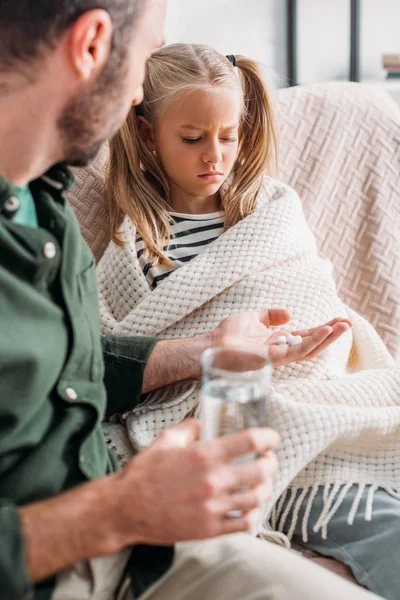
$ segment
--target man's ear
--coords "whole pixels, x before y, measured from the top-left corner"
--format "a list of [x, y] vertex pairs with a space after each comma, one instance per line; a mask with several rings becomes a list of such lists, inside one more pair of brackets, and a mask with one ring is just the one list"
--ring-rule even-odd
[[108, 60], [110, 55], [113, 31], [113, 26], [111, 18], [107, 11], [100, 9], [93, 9], [83, 14], [71, 27], [68, 33], [68, 50], [71, 63], [73, 68], [81, 81], [88, 81], [95, 77], [101, 72]]
[[138, 116], [139, 124], [139, 129], [140, 135], [142, 139], [145, 143], [147, 147], [151, 152], [155, 152], [155, 146], [154, 133], [152, 125], [142, 116]]

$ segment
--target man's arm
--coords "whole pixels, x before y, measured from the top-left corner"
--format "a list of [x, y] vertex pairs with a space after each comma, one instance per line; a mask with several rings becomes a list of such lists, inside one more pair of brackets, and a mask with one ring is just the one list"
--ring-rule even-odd
[[[295, 332], [303, 338], [302, 344], [295, 346], [277, 345], [277, 339], [281, 333], [270, 329], [287, 323], [290, 319], [290, 313], [284, 309], [271, 309], [250, 313], [240, 313], [227, 318], [213, 331], [193, 338], [171, 340], [156, 340], [146, 358], [147, 362], [143, 366], [141, 389], [144, 393], [175, 382], [187, 379], [200, 379], [200, 358], [202, 353], [211, 346], [218, 344], [239, 344], [262, 350], [267, 349], [275, 366], [279, 366], [292, 362], [314, 357], [341, 336], [352, 325], [348, 319], [337, 318], [324, 325], [312, 329]], [[133, 338], [125, 338], [128, 344], [132, 344]]]
[[106, 336], [101, 339], [104, 363], [104, 382], [107, 392], [107, 399], [106, 416], [131, 410], [140, 403], [140, 398], [143, 391], [144, 373], [150, 356], [159, 340], [158, 338], [144, 337]]
[[[140, 395], [184, 379], [200, 379], [200, 356], [207, 348], [220, 343], [228, 343], [233, 339], [235, 343], [259, 344], [260, 348], [271, 339], [272, 332], [267, 330], [269, 326], [278, 326], [288, 322], [291, 313], [284, 309], [272, 309], [251, 313], [238, 314], [224, 320], [214, 331], [196, 337], [181, 339], [161, 340], [157, 338], [131, 336], [103, 336], [102, 342], [105, 370], [104, 380], [107, 391], [107, 416], [131, 410], [140, 403]], [[305, 344], [289, 351], [289, 360], [298, 359]], [[279, 353], [287, 353], [286, 349], [280, 348]], [[307, 344], [305, 350], [309, 350]]]
[[[279, 441], [279, 435], [268, 429], [248, 430], [207, 443], [192, 444], [199, 438], [199, 423], [188, 419], [180, 425], [165, 432], [147, 449], [134, 457], [126, 467], [116, 473], [81, 486], [48, 500], [19, 508], [21, 531], [15, 533], [24, 539], [27, 570], [32, 581], [38, 582], [79, 561], [115, 552], [125, 547], [139, 543], [170, 545], [178, 541], [207, 538], [234, 532], [249, 530], [255, 517], [255, 513], [271, 493], [273, 475], [278, 465], [273, 451]], [[244, 465], [231, 465], [231, 460], [249, 452], [261, 453], [262, 458]], [[225, 515], [233, 510], [241, 510], [244, 516], [228, 520]], [[7, 541], [0, 532], [3, 547]], [[6, 595], [10, 599], [18, 596], [12, 594]]]
[[102, 339], [105, 364], [105, 382], [108, 398], [107, 415], [132, 410], [140, 401], [141, 394], [175, 382], [187, 379], [200, 379], [200, 356], [208, 348], [217, 344], [232, 344], [251, 347], [268, 352], [275, 367], [291, 362], [313, 357], [323, 350], [349, 329], [351, 322], [347, 319], [337, 318], [324, 325], [294, 333], [302, 336], [303, 340], [301, 344], [295, 346], [277, 345], [277, 339], [282, 332], [270, 329], [287, 323], [291, 318], [288, 310], [275, 308], [256, 312], [236, 314], [227, 318], [213, 331], [193, 338], [170, 340], [160, 340], [156, 338], [107, 336]]
[[131, 410], [140, 403], [140, 398], [142, 394], [175, 382], [187, 379], [198, 379], [200, 375], [200, 358], [202, 353], [213, 344], [213, 333], [190, 338], [177, 340], [161, 340], [157, 338], [141, 337], [107, 336], [102, 338], [102, 344], [105, 369], [104, 381], [107, 391], [107, 416], [117, 413]]
[[113, 552], [121, 548], [122, 544], [117, 535], [117, 528], [112, 524], [118, 513], [115, 506], [115, 496], [118, 492], [111, 493], [112, 476], [108, 476], [80, 486], [47, 500], [19, 508], [19, 513], [23, 534], [27, 569], [32, 582], [38, 582], [47, 578], [67, 567], [79, 561]]
[[179, 381], [187, 379], [200, 379], [200, 358], [203, 352], [213, 345], [213, 334], [207, 334], [191, 338], [174, 340], [162, 340], [157, 343], [150, 355], [144, 371], [142, 392], [145, 393], [163, 386]]

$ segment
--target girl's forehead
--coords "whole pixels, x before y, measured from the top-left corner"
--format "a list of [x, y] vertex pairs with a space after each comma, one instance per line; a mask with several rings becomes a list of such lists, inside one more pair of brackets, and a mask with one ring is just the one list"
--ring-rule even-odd
[[207, 128], [219, 123], [225, 126], [237, 126], [240, 120], [243, 108], [243, 95], [240, 88], [216, 87], [210, 88], [200, 88], [183, 92], [178, 97], [167, 113], [166, 117], [180, 126], [190, 128], [195, 126], [199, 128]]

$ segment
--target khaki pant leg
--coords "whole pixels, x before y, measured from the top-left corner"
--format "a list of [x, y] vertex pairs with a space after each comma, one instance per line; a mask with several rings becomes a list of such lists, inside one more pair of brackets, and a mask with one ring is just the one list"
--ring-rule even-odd
[[120, 583], [131, 552], [128, 548], [118, 553], [78, 563], [71, 568], [65, 570], [58, 574], [54, 591], [51, 600], [112, 600], [115, 596], [115, 592]]
[[[377, 597], [303, 558], [296, 553], [244, 534], [237, 534], [203, 542], [177, 544], [175, 561], [169, 572], [141, 596], [138, 600], [295, 600], [368, 600]], [[127, 595], [126, 600], [132, 597]]]

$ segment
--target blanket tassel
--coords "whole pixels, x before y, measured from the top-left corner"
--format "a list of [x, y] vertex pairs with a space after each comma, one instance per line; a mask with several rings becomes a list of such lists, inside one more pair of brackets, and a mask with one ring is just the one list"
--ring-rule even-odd
[[400, 500], [400, 492], [391, 488], [380, 488], [376, 485], [348, 483], [335, 483], [323, 486], [323, 507], [314, 525], [310, 525], [310, 519], [316, 495], [322, 486], [317, 485], [301, 488], [288, 488], [281, 496], [273, 509], [269, 520], [270, 530], [285, 534], [290, 541], [294, 534], [300, 518], [303, 506], [304, 511], [301, 521], [301, 538], [303, 543], [307, 544], [309, 527], [316, 533], [320, 532], [323, 539], [327, 538], [329, 523], [340, 508], [353, 485], [358, 485], [357, 492], [351, 505], [347, 520], [349, 527], [353, 524], [366, 488], [368, 487], [364, 517], [365, 521], [371, 521], [373, 514], [373, 504], [375, 493], [378, 489], [383, 489], [395, 498]]

